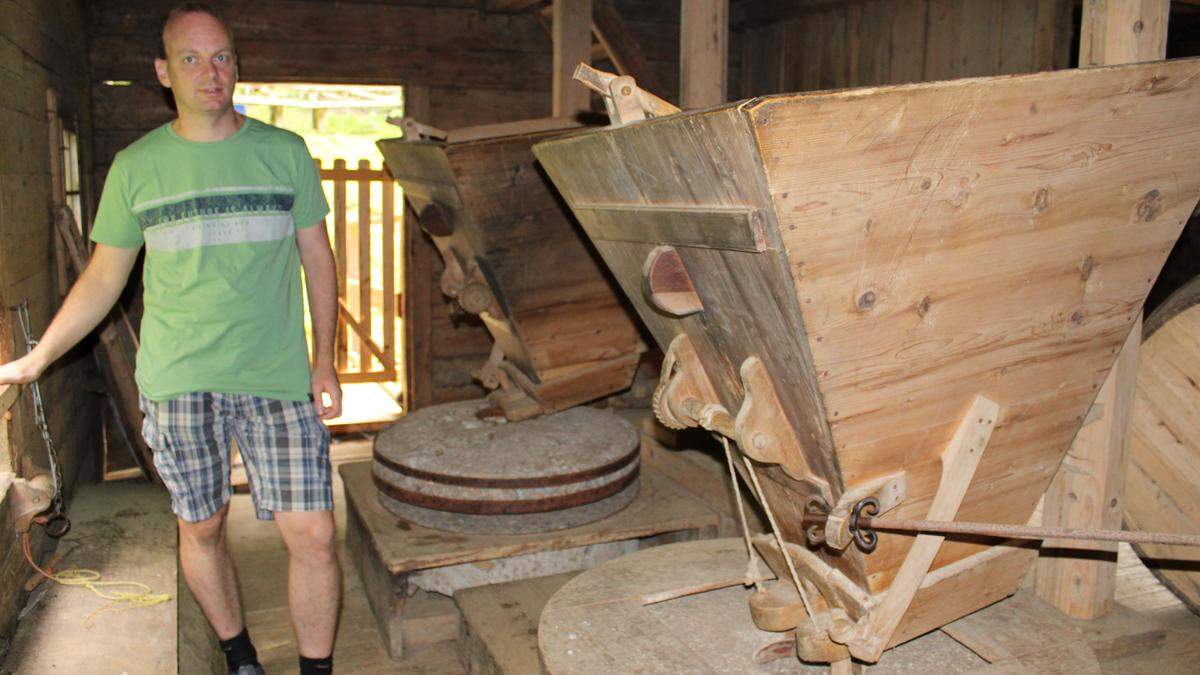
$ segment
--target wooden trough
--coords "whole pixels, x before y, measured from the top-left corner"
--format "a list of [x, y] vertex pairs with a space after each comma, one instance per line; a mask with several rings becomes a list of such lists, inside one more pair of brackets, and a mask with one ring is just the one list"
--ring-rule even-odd
[[450, 131], [447, 140], [418, 140], [411, 135], [378, 142], [390, 172], [404, 188], [405, 198], [446, 262], [440, 289], [466, 312], [480, 316], [495, 342], [492, 355], [476, 375], [486, 387], [496, 390], [491, 397], [511, 421], [562, 410], [627, 388], [631, 382], [641, 350], [637, 328], [619, 293], [569, 213], [533, 160], [531, 145], [581, 125], [568, 119], [547, 119]]
[[[890, 517], [1026, 524], [1085, 417], [1172, 245], [1200, 196], [1200, 59], [761, 98], [546, 140], [533, 149], [666, 355], [655, 411], [667, 426], [703, 426], [730, 438], [748, 458], [742, 474], [756, 481], [790, 553], [790, 566], [770, 536], [755, 544], [780, 579], [800, 578], [806, 598], [781, 596], [774, 608], [752, 605], [756, 618], [786, 631], [780, 608], [807, 605], [793, 620], [800, 657], [813, 661], [878, 660], [884, 650], [1013, 593], [1037, 551], [1013, 542], [882, 533], [870, 554], [851, 544], [850, 509], [872, 495]], [[802, 523], [806, 510], [828, 512], [828, 525], [808, 531]]]

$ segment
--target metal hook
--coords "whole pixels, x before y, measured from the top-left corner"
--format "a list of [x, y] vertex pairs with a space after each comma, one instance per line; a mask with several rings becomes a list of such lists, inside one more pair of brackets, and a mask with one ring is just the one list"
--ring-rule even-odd
[[856, 503], [852, 510], [848, 525], [849, 529], [853, 536], [854, 542], [863, 553], [870, 553], [876, 548], [878, 541], [877, 533], [868, 526], [860, 526], [859, 521], [861, 515], [865, 512], [868, 518], [879, 513], [880, 502], [874, 497], [868, 497]]

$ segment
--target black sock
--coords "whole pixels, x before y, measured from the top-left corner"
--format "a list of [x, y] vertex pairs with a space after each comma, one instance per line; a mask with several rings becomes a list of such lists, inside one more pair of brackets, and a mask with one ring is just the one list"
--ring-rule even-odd
[[228, 640], [220, 640], [220, 647], [226, 658], [228, 669], [235, 671], [243, 665], [258, 665], [257, 654], [248, 634], [248, 630], [244, 628], [239, 634]]
[[329, 675], [333, 670], [333, 662], [332, 655], [321, 658], [311, 658], [300, 655], [299, 659], [300, 675]]

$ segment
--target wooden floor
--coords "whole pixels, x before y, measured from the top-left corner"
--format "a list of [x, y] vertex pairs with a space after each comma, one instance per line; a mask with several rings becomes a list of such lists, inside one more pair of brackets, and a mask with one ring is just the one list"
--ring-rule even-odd
[[[248, 625], [268, 673], [296, 673], [296, 649], [286, 604], [286, 575], [270, 571], [286, 569], [286, 552], [273, 523], [255, 521], [249, 495], [235, 495], [231, 510], [231, 548], [239, 571]], [[1200, 618], [1190, 613], [1142, 564], [1128, 547], [1121, 548], [1116, 601], [1139, 614], [1145, 621], [1163, 627], [1165, 637], [1150, 651], [1141, 650], [1139, 655], [1102, 661], [1102, 671], [1115, 673], [1142, 672], [1158, 674], [1195, 672], [1200, 659]], [[367, 673], [462, 673], [452, 640], [418, 647], [400, 664], [389, 659], [361, 587], [346, 558], [344, 543], [340, 543], [343, 565], [344, 603], [334, 660], [340, 672]], [[334, 444], [334, 464], [365, 459], [370, 456], [370, 443], [365, 440], [344, 440]], [[335, 498], [340, 542], [344, 540], [345, 511], [340, 481], [335, 470]], [[929, 642], [927, 653], [935, 655], [934, 643], [947, 642], [941, 631], [921, 639]], [[913, 664], [919, 671], [935, 664]], [[892, 670], [885, 663], [880, 672]]]
[[[249, 495], [234, 495], [230, 513], [230, 546], [239, 574], [248, 627], [266, 671], [273, 674], [298, 673], [296, 647], [287, 607], [286, 574], [287, 555], [282, 541], [273, 523], [255, 520]], [[349, 673], [461, 673], [453, 642], [415, 648], [410, 663], [398, 664], [388, 657], [357, 577], [348, 561], [344, 545], [345, 507], [342, 488], [336, 465], [350, 461], [360, 461], [370, 457], [370, 440], [340, 440], [333, 447], [335, 508], [343, 582], [343, 605], [334, 656], [337, 672]]]

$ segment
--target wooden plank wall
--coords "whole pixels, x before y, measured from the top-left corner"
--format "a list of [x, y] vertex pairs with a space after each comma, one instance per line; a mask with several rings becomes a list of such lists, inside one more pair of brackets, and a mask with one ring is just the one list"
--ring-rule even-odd
[[[36, 337], [44, 330], [58, 305], [51, 208], [50, 146], [46, 112], [46, 88], [55, 87], [59, 97], [59, 110], [78, 121], [84, 168], [90, 165], [91, 114], [87, 78], [87, 41], [82, 0], [0, 0], [0, 133], [0, 283], [0, 362], [26, 353], [16, 313], [6, 308], [27, 298], [32, 329]], [[78, 475], [92, 476], [99, 453], [99, 397], [85, 390], [101, 386], [88, 350], [78, 348], [51, 368], [41, 383], [51, 435], [63, 465], [68, 497]], [[25, 599], [24, 583], [31, 573], [9, 521], [7, 493], [0, 505], [0, 639], [6, 642]], [[25, 463], [47, 468], [45, 447], [35, 424], [29, 393], [23, 393], [11, 424], [10, 441], [16, 456], [0, 458], [0, 473], [16, 471], [26, 476]], [[37, 528], [34, 539], [36, 550], [46, 551], [46, 541]], [[85, 193], [92, 179], [89, 171], [82, 175]]]
[[[537, 17], [538, 3], [521, 2], [511, 9], [478, 0], [348, 0], [336, 3], [313, 0], [210, 1], [232, 26], [240, 60], [240, 76], [245, 81], [355, 82], [405, 85], [410, 98], [410, 113], [443, 129], [547, 116], [551, 113], [552, 39]], [[174, 116], [153, 73], [161, 15], [178, 0], [95, 0], [89, 3], [93, 97], [95, 109], [95, 170], [99, 186], [116, 151]], [[407, 300], [407, 317], [421, 317], [429, 323], [409, 347], [410, 357], [430, 359], [414, 384], [431, 388], [425, 395], [414, 391], [414, 405], [480, 395], [469, 374], [485, 360], [491, 341], [478, 323], [451, 320], [436, 281], [442, 265], [433, 247], [423, 240], [412, 247], [416, 255], [433, 257], [422, 270], [432, 275], [431, 284], [407, 280], [417, 293]], [[616, 0], [615, 6], [668, 96], [677, 99], [679, 2]], [[105, 83], [112, 81], [129, 82], [118, 87]]]
[[[445, 129], [547, 116], [551, 113], [551, 40], [532, 7], [516, 13], [482, 11], [478, 0], [346, 0], [336, 3], [311, 0], [261, 0], [253, 3], [217, 0], [210, 2], [232, 26], [239, 55], [241, 80], [395, 84], [427, 89], [428, 122]], [[89, 4], [95, 119], [97, 177], [101, 179], [116, 151], [174, 116], [152, 72], [160, 18], [177, 0], [95, 0]], [[678, 85], [678, 2], [619, 0], [615, 3], [634, 39], [638, 41], [659, 81], [673, 99]], [[130, 82], [127, 86], [106, 86], [107, 81]]]
[[[430, 123], [447, 128], [549, 115], [550, 43], [533, 15], [490, 14], [479, 11], [476, 0], [444, 0], [440, 2], [315, 2], [308, 0], [267, 0], [251, 3], [220, 0], [210, 3], [230, 22], [239, 54], [240, 76], [243, 81], [401, 84], [428, 88]], [[116, 151], [174, 116], [154, 75], [152, 62], [157, 53], [159, 20], [176, 0], [100, 0], [90, 3], [91, 59], [94, 85], [97, 171], [102, 176]], [[108, 86], [105, 81], [129, 81], [129, 86]]]
[[740, 52], [743, 67], [731, 90], [731, 98], [746, 98], [763, 94], [909, 82], [1066, 68], [1071, 64], [1072, 8], [1071, 0], [849, 0], [842, 2], [759, 0], [744, 0], [733, 7], [733, 52]]

